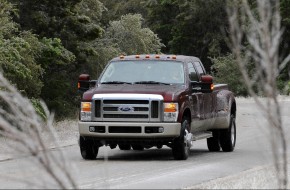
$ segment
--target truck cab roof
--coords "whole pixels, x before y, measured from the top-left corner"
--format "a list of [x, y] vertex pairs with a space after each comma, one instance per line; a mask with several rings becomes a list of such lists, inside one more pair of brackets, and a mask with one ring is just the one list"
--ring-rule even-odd
[[192, 56], [177, 55], [157, 54], [143, 54], [141, 55], [132, 55], [126, 56], [122, 55], [111, 60], [111, 61], [115, 61], [138, 60], [162, 60], [171, 61], [169, 60], [175, 61], [179, 61], [183, 62], [189, 60], [189, 59], [195, 61], [200, 61], [200, 59], [196, 57]]

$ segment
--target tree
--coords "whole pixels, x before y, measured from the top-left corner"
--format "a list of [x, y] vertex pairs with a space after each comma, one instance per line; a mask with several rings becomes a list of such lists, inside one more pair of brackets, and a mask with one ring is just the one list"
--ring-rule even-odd
[[129, 14], [121, 17], [120, 21], [115, 21], [111, 22], [108, 28], [106, 33], [106, 37], [113, 40], [113, 43], [117, 44], [122, 52], [126, 54], [135, 54], [156, 53], [160, 53], [160, 49], [162, 46], [162, 44], [156, 34], [155, 34], [148, 28], [142, 28], [142, 23], [143, 17], [139, 14], [131, 15], [133, 14]]
[[147, 6], [147, 1], [143, 0], [109, 0], [111, 1], [105, 0], [100, 0], [103, 4], [105, 8], [105, 10], [103, 13], [102, 24], [104, 27], [108, 27], [110, 22], [111, 21], [118, 20], [122, 17], [121, 16], [128, 14], [141, 14], [143, 18], [146, 18], [147, 16], [147, 9], [146, 4]]
[[[233, 54], [228, 54], [227, 56], [223, 56], [215, 58], [212, 58], [213, 65], [211, 70], [213, 71], [212, 74], [213, 75], [215, 80], [214, 81], [215, 83], [228, 84], [230, 90], [234, 92], [236, 96], [248, 96], [247, 88], [243, 82], [242, 77], [242, 75], [240, 71], [237, 63]], [[251, 72], [252, 72], [249, 65], [247, 66], [249, 74]]]
[[176, 33], [173, 31], [175, 27], [174, 26], [179, 23], [177, 23], [177, 17], [180, 13], [179, 7], [179, 3], [181, 3], [184, 1], [168, 0], [156, 0], [156, 2], [149, 2], [147, 3], [148, 9], [148, 16], [144, 18], [146, 18], [149, 27], [156, 33], [157, 33], [160, 38], [165, 46], [163, 47], [162, 48], [162, 52], [165, 53], [180, 53], [176, 51], [172, 51], [170, 44], [169, 44], [173, 39], [174, 37], [177, 41]]
[[229, 52], [225, 42], [225, 34], [226, 22], [223, 21], [226, 20], [225, 0], [212, 0], [208, 1], [196, 0], [191, 0], [189, 1], [184, 1], [184, 3], [179, 3], [180, 8], [180, 13], [177, 15], [175, 24], [172, 30], [173, 37], [169, 43], [170, 51], [173, 53], [177, 54], [194, 55], [200, 58], [203, 62], [207, 70], [210, 70], [210, 67], [212, 64], [209, 57], [217, 57], [221, 55], [224, 55]]
[[[281, 112], [278, 100], [277, 78], [282, 68], [289, 62], [290, 56], [287, 57], [284, 61], [280, 61], [279, 56], [279, 49], [282, 35], [280, 9], [280, 1], [270, 1], [272, 0], [257, 1], [252, 6], [257, 9], [253, 10], [247, 0], [230, 2], [228, 11], [231, 36], [230, 35], [231, 46], [230, 46], [235, 56], [250, 95], [251, 95], [266, 118], [268, 122], [268, 128], [271, 134], [270, 140], [274, 157], [278, 180], [279, 188], [282, 189], [286, 189], [288, 184], [287, 147], [285, 132], [282, 123]], [[248, 74], [246, 67], [249, 60], [254, 60], [255, 75], [252, 76]], [[264, 102], [260, 99], [254, 89], [254, 85], [257, 85], [259, 90], [266, 98], [266, 102]]]
[[40, 65], [36, 62], [37, 56], [41, 51], [40, 48], [41, 44], [38, 40], [37, 37], [29, 32], [19, 32], [17, 28], [17, 24], [12, 21], [11, 15], [14, 11], [12, 5], [8, 3], [4, 0], [1, 0], [0, 13], [0, 28], [1, 26], [0, 35], [0, 68], [6, 77], [16, 86], [17, 86], [22, 93], [23, 94], [29, 97], [39, 97], [43, 84], [41, 80], [41, 75], [43, 71]]
[[[290, 51], [290, 5], [290, 1], [288, 0], [281, 0], [280, 11], [282, 19], [281, 22], [283, 32], [282, 36], [283, 40], [282, 39], [279, 51], [281, 52], [281, 56], [284, 57], [288, 55]], [[290, 68], [289, 63], [286, 67], [281, 70], [281, 73], [279, 77], [278, 78], [278, 86], [280, 90], [281, 91], [286, 94], [290, 94], [290, 85], [289, 87], [290, 81]]]
[[95, 51], [96, 56], [92, 57], [86, 57], [89, 59], [93, 59], [97, 63], [89, 72], [94, 78], [99, 76], [101, 72], [110, 59], [117, 56], [122, 54], [125, 55], [133, 54], [160, 53], [160, 50], [163, 45], [157, 35], [152, 32], [149, 28], [143, 27], [142, 23], [143, 19], [140, 14], [128, 14], [122, 16], [120, 20], [110, 22], [109, 26], [105, 31], [102, 37], [97, 39], [93, 43], [93, 47], [92, 51]]
[[[5, 0], [0, 0], [0, 137], [5, 138], [9, 150], [15, 150], [23, 156], [23, 153], [32, 157], [35, 164], [50, 177], [57, 188], [77, 188], [75, 181], [69, 172], [67, 163], [64, 156], [61, 152], [52, 153], [48, 151], [48, 143], [42, 134], [46, 129], [51, 138], [56, 142], [52, 126], [53, 116], [48, 111], [45, 105], [41, 104], [41, 110], [36, 110], [34, 104], [30, 101], [31, 97], [35, 103], [34, 99], [39, 97], [42, 86], [41, 76], [44, 72], [40, 64], [36, 61], [43, 52], [43, 49], [48, 47], [47, 44], [40, 42], [37, 37], [30, 32], [24, 31], [19, 31], [17, 24], [12, 21], [11, 14], [15, 11], [12, 5]], [[44, 113], [43, 117], [36, 113], [39, 111]], [[3, 75], [3, 74], [9, 79], [7, 80]], [[16, 90], [15, 86], [20, 88]]]
[[86, 58], [97, 55], [92, 46], [91, 42], [100, 36], [102, 30], [98, 22], [101, 16], [103, 6], [99, 1], [85, 0], [70, 0], [54, 1], [46, 0], [42, 1], [36, 0], [10, 0], [16, 3], [19, 10], [19, 17], [15, 16], [14, 18], [19, 24], [22, 30], [30, 30], [36, 34], [42, 43], [43, 51], [38, 59], [39, 62], [45, 70], [43, 76], [44, 87], [41, 92], [41, 96], [48, 105], [49, 109], [57, 111], [57, 117], [65, 115], [71, 115], [75, 116], [75, 112], [78, 107], [77, 99], [76, 82], [77, 77], [81, 72], [89, 70], [97, 64], [93, 60]]
[[[76, 102], [74, 94], [75, 94], [74, 89], [71, 84], [70, 71], [72, 71], [74, 67], [72, 65], [75, 59], [75, 55], [63, 47], [60, 39], [56, 38], [45, 38], [45, 37], [40, 40], [41, 44], [41, 51], [37, 60], [37, 62], [41, 63], [43, 70], [42, 78], [44, 86], [42, 87], [40, 97], [44, 100], [51, 110], [55, 111], [57, 115], [57, 119], [60, 119], [64, 116], [69, 116], [74, 115], [76, 110], [77, 106], [73, 106], [72, 102]], [[67, 68], [70, 67], [70, 69]]]

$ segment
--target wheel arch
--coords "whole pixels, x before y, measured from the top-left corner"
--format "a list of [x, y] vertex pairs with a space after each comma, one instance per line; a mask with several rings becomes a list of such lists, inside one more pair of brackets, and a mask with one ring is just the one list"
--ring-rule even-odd
[[230, 122], [230, 118], [233, 113], [235, 117], [236, 115], [237, 107], [234, 95], [231, 91], [227, 90], [222, 90], [217, 93], [217, 116], [215, 122], [213, 126], [213, 129], [225, 129], [229, 127]]
[[235, 115], [233, 116], [236, 117], [236, 113], [237, 109], [236, 105], [236, 101], [235, 100], [232, 102], [231, 109], [231, 115]]
[[182, 118], [184, 118], [185, 117], [189, 119], [189, 122], [191, 122], [191, 112], [189, 108], [187, 108], [183, 111]]

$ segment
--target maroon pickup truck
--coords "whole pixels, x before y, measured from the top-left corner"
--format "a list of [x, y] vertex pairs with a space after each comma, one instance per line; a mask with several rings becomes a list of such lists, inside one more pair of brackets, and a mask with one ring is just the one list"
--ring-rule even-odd
[[175, 160], [184, 160], [188, 158], [193, 141], [206, 138], [209, 151], [221, 151], [230, 152], [234, 150], [236, 139], [236, 104], [234, 96], [226, 84], [213, 84], [213, 77], [207, 74], [201, 62], [197, 57], [178, 55], [134, 55], [117, 57], [110, 61], [100, 76], [98, 80], [91, 80], [88, 74], [79, 75], [78, 86], [79, 91], [83, 93], [82, 97], [79, 124], [80, 137], [79, 142], [81, 154], [84, 159], [96, 159], [100, 147], [109, 145], [112, 150], [118, 146], [121, 150], [142, 150], [154, 147], [161, 148], [165, 145], [171, 148]]

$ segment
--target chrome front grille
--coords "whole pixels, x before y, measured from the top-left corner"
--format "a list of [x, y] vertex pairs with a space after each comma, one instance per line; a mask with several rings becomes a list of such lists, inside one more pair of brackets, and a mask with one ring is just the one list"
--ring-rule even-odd
[[93, 96], [94, 117], [93, 120], [96, 121], [100, 121], [115, 122], [119, 121], [136, 122], [160, 122], [162, 117], [163, 101], [163, 97], [160, 95], [136, 94], [98, 94]]

